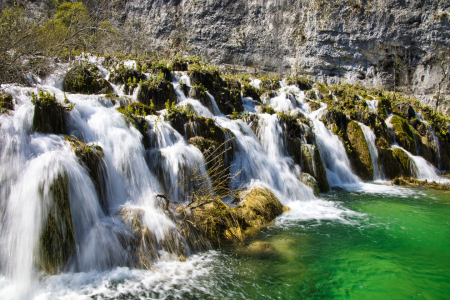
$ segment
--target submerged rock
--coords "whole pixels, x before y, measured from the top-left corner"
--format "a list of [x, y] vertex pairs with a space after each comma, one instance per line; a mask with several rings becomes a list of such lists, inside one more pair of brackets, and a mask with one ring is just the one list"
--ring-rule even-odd
[[93, 94], [108, 94], [113, 92], [113, 89], [109, 82], [104, 79], [100, 78], [100, 71], [97, 66], [92, 65], [88, 64], [83, 66], [78, 65], [69, 70], [65, 78], [63, 83], [64, 91], [72, 93]]
[[[49, 201], [50, 205], [48, 209], [48, 216], [42, 229], [39, 244], [39, 257], [38, 262], [39, 268], [49, 274], [56, 274], [64, 271], [66, 264], [75, 252], [75, 239], [72, 221], [69, 194], [69, 186], [67, 174], [60, 174], [50, 185], [48, 195], [42, 194], [42, 197], [47, 196], [50, 198], [44, 202]], [[44, 186], [41, 187], [41, 194], [45, 190]]]

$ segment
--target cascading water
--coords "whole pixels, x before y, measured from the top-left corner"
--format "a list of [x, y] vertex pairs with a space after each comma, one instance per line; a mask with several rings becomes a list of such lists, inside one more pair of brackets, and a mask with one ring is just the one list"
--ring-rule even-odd
[[[145, 117], [145, 132], [137, 130], [117, 108], [119, 104], [102, 95], [63, 94], [62, 79], [69, 66], [62, 69], [32, 88], [9, 86], [4, 90], [13, 96], [16, 103], [13, 113], [0, 115], [0, 134], [3, 142], [0, 146], [0, 199], [1, 203], [0, 244], [0, 299], [33, 299], [33, 289], [43, 277], [40, 272], [39, 247], [43, 243], [42, 236], [58, 202], [54, 195], [56, 183], [60, 184], [63, 194], [66, 183], [73, 233], [74, 250], [62, 271], [73, 273], [54, 276], [52, 280], [73, 284], [81, 278], [89, 284], [85, 278], [108, 278], [112, 276], [120, 282], [129, 277], [116, 274], [125, 274], [137, 277], [144, 275], [122, 267], [134, 267], [133, 254], [130, 244], [136, 242], [129, 225], [123, 217], [125, 213], [142, 213], [142, 219], [133, 219], [130, 224], [135, 227], [137, 221], [151, 233], [153, 244], [144, 245], [158, 252], [157, 263], [173, 263], [177, 260], [166, 246], [169, 239], [176, 239], [187, 256], [193, 252], [174, 221], [160, 207], [156, 194], [167, 194], [171, 191], [170, 200], [182, 202], [185, 198], [186, 186], [179, 184], [189, 170], [203, 164], [206, 158], [163, 118], [167, 111]], [[250, 99], [243, 99], [243, 106], [257, 121], [251, 126], [241, 119], [233, 120], [223, 115], [213, 96], [208, 93], [211, 106], [205, 107], [200, 101], [187, 97], [181, 89], [180, 82], [191, 87], [189, 78], [186, 74], [174, 72], [172, 84], [177, 95], [178, 106], [199, 117], [211, 118], [214, 124], [224, 129], [225, 139], [233, 139], [233, 161], [225, 161], [232, 174], [239, 173], [231, 184], [236, 187], [246, 184], [250, 186], [262, 185], [270, 189], [281, 201], [292, 208], [291, 213], [285, 215], [286, 220], [300, 216], [305, 219], [335, 218], [344, 220], [341, 216], [342, 212], [334, 203], [316, 199], [311, 188], [300, 181], [302, 170], [290, 155], [288, 149], [289, 136], [281, 115], [256, 113], [257, 102]], [[269, 100], [269, 104], [278, 112], [299, 114], [312, 120], [298, 126], [316, 137], [294, 139], [307, 147], [312, 160], [312, 173], [317, 174], [314, 142], [319, 149], [330, 185], [337, 186], [362, 182], [351, 170], [344, 145], [320, 120], [324, 107], [312, 113], [303, 91], [293, 86], [286, 86], [284, 80], [277, 96]], [[99, 145], [103, 152], [102, 169], [99, 173], [102, 189], [100, 193], [87, 168], [75, 154], [71, 144], [61, 135], [32, 133], [34, 107], [31, 102], [31, 92], [47, 91], [55, 95], [58, 102], [63, 103], [65, 99], [75, 107], [66, 114], [67, 134], [90, 146]], [[374, 179], [382, 178], [378, 168], [378, 154], [375, 145], [375, 135], [368, 127], [361, 124], [370, 152], [374, 169]], [[432, 179], [437, 174], [422, 158], [409, 155], [414, 163], [414, 172], [420, 178]], [[122, 86], [111, 86], [127, 102], [136, 102], [139, 86], [130, 97], [124, 95]], [[66, 239], [71, 230], [63, 224], [60, 235]], [[109, 71], [99, 65], [102, 76], [108, 79]], [[136, 62], [128, 61], [126, 65], [136, 69]], [[196, 263], [188, 263], [190, 275]], [[167, 272], [177, 274], [173, 265]], [[262, 83], [255, 80], [251, 84], [258, 87]], [[191, 257], [202, 264], [203, 258]], [[75, 271], [83, 273], [80, 277], [74, 276]], [[191, 129], [195, 135], [197, 129], [194, 125]], [[203, 165], [201, 173], [207, 172]]]
[[375, 143], [376, 137], [372, 130], [367, 126], [361, 123], [358, 123], [360, 126], [364, 134], [365, 139], [369, 148], [370, 153], [373, 167], [373, 171], [374, 175], [373, 180], [378, 180], [383, 179], [382, 172], [380, 171], [380, 167], [378, 159], [378, 151]]
[[438, 171], [436, 168], [422, 157], [413, 155], [411, 153], [404, 149], [394, 144], [393, 148], [399, 148], [403, 150], [408, 155], [411, 160], [411, 164], [410, 166], [412, 175], [416, 178], [422, 180], [437, 181], [440, 179], [437, 173]]
[[316, 137], [316, 142], [320, 151], [321, 156], [326, 168], [328, 180], [331, 186], [340, 186], [346, 184], [351, 184], [360, 183], [361, 181], [351, 170], [350, 163], [347, 156], [345, 148], [341, 141], [335, 135], [331, 133], [319, 119], [322, 112], [327, 108], [321, 108], [310, 115], [314, 125], [314, 130]]

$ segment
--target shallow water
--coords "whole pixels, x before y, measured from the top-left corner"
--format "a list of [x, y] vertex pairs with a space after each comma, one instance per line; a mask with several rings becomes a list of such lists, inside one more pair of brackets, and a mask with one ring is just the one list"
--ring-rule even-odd
[[[192, 256], [187, 262], [162, 261], [157, 263], [154, 270], [146, 271], [117, 268], [111, 271], [68, 274], [42, 278], [31, 298], [40, 299], [268, 299], [447, 299], [450, 288], [450, 192], [408, 189], [369, 184], [333, 191], [323, 195], [321, 199], [293, 206], [290, 212], [278, 218], [275, 225], [264, 230], [256, 236], [254, 240], [270, 242], [275, 250], [264, 256], [231, 247]], [[0, 279], [0, 286], [5, 293], [6, 279]]]

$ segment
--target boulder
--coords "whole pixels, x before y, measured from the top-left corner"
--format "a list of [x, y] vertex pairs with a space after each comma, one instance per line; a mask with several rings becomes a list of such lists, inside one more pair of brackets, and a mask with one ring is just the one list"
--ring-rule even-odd
[[139, 91], [137, 97], [138, 102], [150, 106], [154, 105], [154, 110], [163, 110], [166, 106], [166, 102], [172, 103], [177, 101], [177, 96], [172, 84], [167, 80], [160, 76], [158, 77], [149, 79], [141, 82]]
[[307, 144], [301, 146], [302, 160], [300, 165], [303, 172], [307, 173], [313, 176], [317, 183], [318, 189], [319, 187], [319, 192], [329, 192], [329, 186], [325, 168], [321, 158], [319, 149], [312, 145]]
[[300, 179], [300, 181], [312, 189], [315, 195], [318, 196], [320, 192], [320, 190], [317, 182], [314, 178], [314, 177], [307, 173], [302, 172]]

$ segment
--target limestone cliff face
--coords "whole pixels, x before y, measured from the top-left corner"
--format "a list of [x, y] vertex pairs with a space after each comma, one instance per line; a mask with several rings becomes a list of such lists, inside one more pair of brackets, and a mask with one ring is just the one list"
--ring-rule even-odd
[[[387, 85], [393, 87], [394, 79], [400, 89], [430, 103], [441, 81], [441, 98], [445, 98], [446, 108], [450, 107], [449, 77], [443, 78], [449, 70], [449, 61], [450, 31], [449, 16], [450, 2], [445, 0], [385, 0], [381, 1], [365, 0], [332, 1], [318, 0], [117, 0], [121, 22], [132, 26], [153, 39], [152, 46], [158, 47], [187, 45], [191, 52], [206, 57], [216, 64], [237, 64], [282, 74], [297, 72], [329, 82], [345, 81], [352, 82], [360, 81], [369, 86]], [[446, 62], [441, 66], [446, 57]]]

